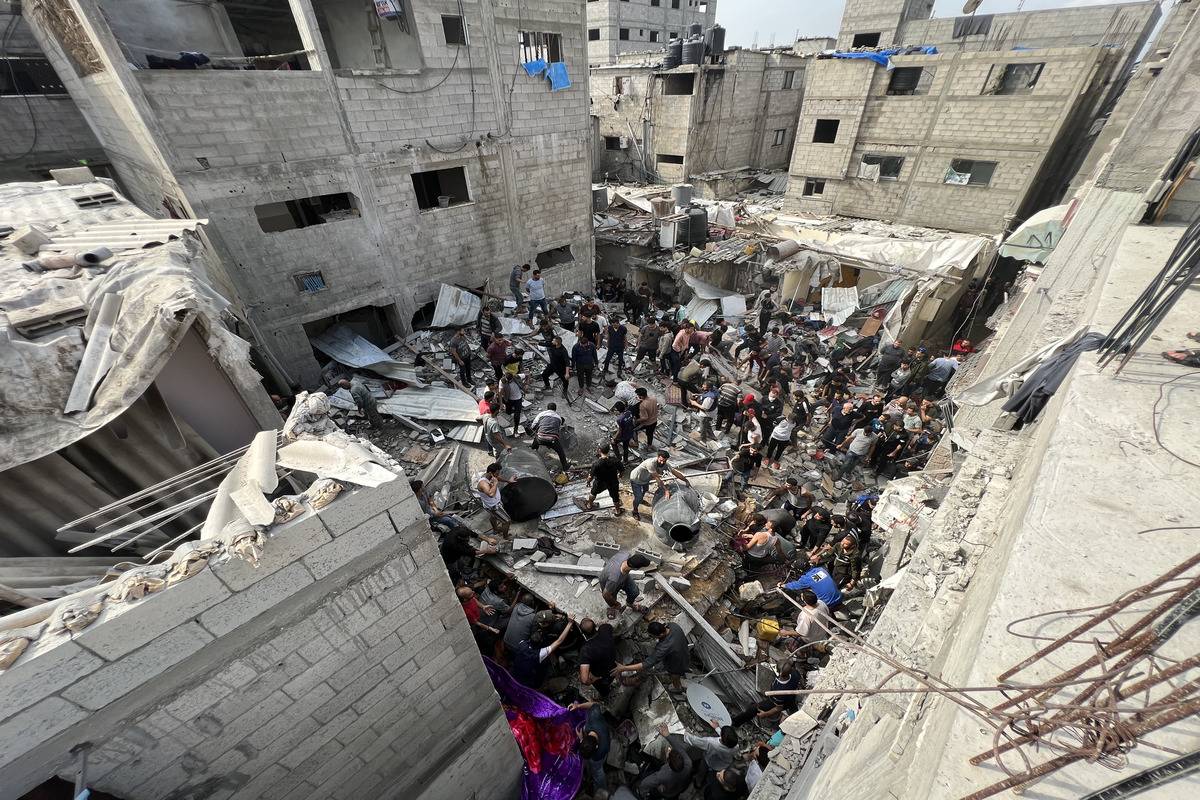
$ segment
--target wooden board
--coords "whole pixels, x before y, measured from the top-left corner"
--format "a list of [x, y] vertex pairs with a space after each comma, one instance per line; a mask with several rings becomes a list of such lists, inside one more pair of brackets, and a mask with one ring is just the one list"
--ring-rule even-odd
[[882, 320], [871, 315], [864, 323], [860, 329], [859, 332], [861, 336], [867, 337], [875, 335], [880, 329], [882, 325]]

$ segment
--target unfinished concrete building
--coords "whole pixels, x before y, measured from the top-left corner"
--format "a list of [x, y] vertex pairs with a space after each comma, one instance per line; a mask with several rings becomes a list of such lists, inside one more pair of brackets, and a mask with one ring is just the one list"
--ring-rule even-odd
[[1158, 3], [1150, 2], [929, 20], [932, 2], [848, 1], [837, 47], [869, 49], [816, 60], [806, 74], [805, 95], [790, 170], [788, 193], [803, 211], [872, 218], [977, 233], [999, 233], [1038, 209], [1057, 203], [1082, 162], [1101, 115], [1110, 109], [1159, 17]]
[[212, 277], [246, 317], [276, 382], [312, 386], [320, 371], [308, 339], [340, 320], [381, 345], [424, 321], [442, 281], [476, 286], [505, 278], [514, 263], [542, 264], [551, 291], [586, 287], [591, 275], [591, 230], [588, 197], [591, 145], [586, 109], [584, 29], [582, 5], [562, 0], [495, 5], [476, 2], [374, 3], [358, 0], [174, 3], [73, 0], [26, 3], [26, 15], [47, 54], [107, 151], [127, 192], [143, 208], [163, 215], [209, 218], [208, 239], [218, 260]]
[[105, 153], [19, 12], [18, 3], [0, 2], [0, 116], [5, 121], [0, 127], [0, 182], [46, 180], [50, 169], [86, 165], [97, 175], [112, 176]]
[[785, 52], [737, 50], [708, 57], [705, 64], [687, 64], [665, 69], [661, 53], [622, 55], [617, 63], [590, 69], [591, 110], [596, 120], [597, 151], [594, 178], [599, 181], [685, 182], [706, 173], [735, 173], [748, 169], [781, 171], [788, 166], [803, 92], [805, 68], [812, 60]]
[[650, 49], [674, 39], [686, 38], [692, 25], [699, 25], [705, 31], [715, 23], [717, 0], [586, 0], [586, 22], [588, 46], [588, 63], [593, 65], [613, 62], [620, 54]]

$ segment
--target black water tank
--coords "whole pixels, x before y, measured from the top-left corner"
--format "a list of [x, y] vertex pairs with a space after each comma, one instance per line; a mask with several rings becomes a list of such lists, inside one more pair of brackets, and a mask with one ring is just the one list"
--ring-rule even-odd
[[705, 48], [703, 39], [699, 38], [692, 38], [684, 42], [682, 52], [682, 64], [698, 65], [703, 62]]
[[707, 212], [702, 208], [697, 208], [693, 207], [688, 210], [688, 235], [689, 243], [693, 246], [703, 248], [707, 241]]
[[689, 26], [688, 33], [690, 37], [701, 36], [703, 32], [703, 28], [702, 24], [698, 23], [694, 23]]
[[719, 25], [715, 25], [708, 30], [707, 38], [707, 48], [708, 54], [712, 57], [715, 64], [718, 57], [723, 53], [725, 44], [725, 29]]
[[499, 458], [502, 469], [501, 475], [506, 478], [516, 478], [515, 482], [505, 484], [500, 490], [502, 505], [513, 521], [520, 522], [537, 518], [554, 506], [558, 499], [557, 492], [548, 469], [537, 452], [519, 445]]
[[681, 39], [677, 38], [670, 41], [667, 48], [667, 54], [664, 63], [664, 68], [669, 70], [678, 67], [682, 62], [682, 53], [683, 43]]

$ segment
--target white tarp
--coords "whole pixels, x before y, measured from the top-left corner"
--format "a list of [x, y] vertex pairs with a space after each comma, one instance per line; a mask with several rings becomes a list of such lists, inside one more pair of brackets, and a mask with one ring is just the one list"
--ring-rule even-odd
[[472, 324], [477, 320], [482, 306], [481, 300], [477, 295], [450, 285], [443, 283], [440, 288], [436, 305], [430, 327], [438, 328], [449, 327], [460, 327]]
[[1004, 242], [999, 251], [1000, 255], [1028, 262], [1044, 264], [1064, 234], [1063, 221], [1070, 207], [1070, 203], [1044, 209], [1036, 213], [1019, 226]]
[[694, 276], [684, 272], [682, 276], [685, 283], [691, 288], [698, 298], [712, 300], [718, 300], [724, 297], [736, 295], [738, 293], [724, 289], [708, 283]]
[[694, 321], [700, 327], [720, 311], [725, 316], [737, 316], [744, 315], [746, 306], [745, 297], [735, 292], [719, 288], [685, 272], [682, 275], [684, 282], [694, 291], [694, 296], [684, 310], [686, 319]]
[[858, 308], [859, 300], [857, 286], [853, 287], [827, 287], [822, 289], [821, 308], [826, 317], [833, 325], [840, 326]]

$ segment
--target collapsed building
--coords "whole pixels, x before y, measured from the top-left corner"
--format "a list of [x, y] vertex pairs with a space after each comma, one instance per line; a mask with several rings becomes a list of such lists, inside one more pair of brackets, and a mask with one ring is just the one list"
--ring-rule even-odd
[[587, 197], [573, 189], [591, 175], [582, 9], [578, 3], [548, 2], [498, 6], [445, 2], [365, 4], [357, 0], [173, 3], [89, 1], [54, 2], [26, 2], [24, 14], [47, 57], [111, 159], [126, 194], [143, 209], [174, 217], [207, 218], [214, 284], [237, 304], [280, 391], [294, 385], [314, 386], [320, 371], [310, 340], [338, 321], [351, 325], [381, 345], [426, 319], [441, 281], [479, 286], [490, 279], [502, 280], [514, 263], [537, 262], [561, 289], [583, 288], [590, 276], [592, 252]]

